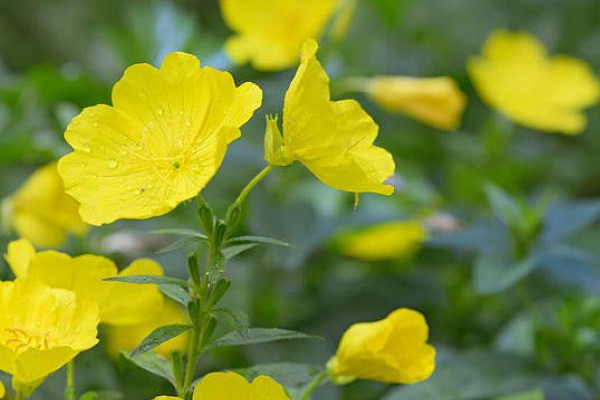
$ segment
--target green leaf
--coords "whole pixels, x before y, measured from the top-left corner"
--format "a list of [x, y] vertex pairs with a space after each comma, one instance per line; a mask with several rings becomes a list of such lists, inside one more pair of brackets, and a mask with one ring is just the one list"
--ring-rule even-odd
[[561, 204], [551, 207], [546, 214], [544, 218], [544, 229], [542, 237], [545, 242], [556, 242], [588, 226], [600, 218], [600, 200], [594, 200], [592, 201], [574, 201]]
[[209, 264], [207, 269], [207, 273], [210, 281], [214, 282], [223, 274], [225, 267], [226, 259], [224, 253], [221, 251], [216, 251], [212, 256]]
[[490, 183], [484, 185], [484, 189], [493, 212], [502, 222], [508, 226], [513, 226], [518, 223], [523, 217], [521, 209], [518, 203], [509, 196], [508, 194], [498, 187]]
[[168, 297], [185, 306], [192, 300], [188, 292], [182, 286], [175, 284], [159, 284], [160, 290]]
[[155, 375], [165, 378], [175, 386], [176, 384], [171, 363], [163, 357], [155, 353], [151, 352], [142, 353], [132, 357], [129, 352], [122, 351], [121, 355], [139, 367]]
[[512, 395], [506, 396], [498, 397], [494, 400], [544, 400], [545, 398], [544, 394], [541, 388], [531, 390]]
[[247, 244], [242, 244], [230, 246], [227, 247], [222, 250], [226, 260], [232, 259], [234, 257], [259, 245], [256, 243], [245, 243]]
[[239, 244], [244, 243], [269, 244], [282, 246], [287, 247], [294, 247], [294, 246], [286, 242], [276, 239], [268, 237], [258, 236], [238, 236], [228, 240], [228, 244], [229, 243]]
[[321, 339], [321, 337], [307, 334], [295, 331], [276, 328], [249, 328], [245, 336], [237, 332], [231, 332], [217, 339], [211, 344], [211, 348], [246, 345], [264, 343], [283, 340], [304, 339]]
[[155, 252], [158, 254], [162, 254], [174, 251], [184, 247], [189, 244], [202, 241], [203, 240], [196, 237], [187, 237], [177, 240], [161, 249]]
[[154, 234], [173, 235], [177, 235], [188, 236], [198, 238], [204, 240], [208, 239], [204, 233], [190, 229], [176, 228], [171, 228], [167, 229], [161, 229], [152, 231], [150, 232]]
[[169, 340], [182, 334], [193, 327], [191, 326], [174, 324], [176, 325], [169, 325], [160, 327], [151, 332], [147, 337], [143, 339], [141, 343], [135, 348], [131, 354], [131, 358], [146, 352]]
[[212, 310], [218, 314], [222, 314], [232, 321], [235, 329], [235, 332], [239, 333], [241, 337], [248, 338], [248, 316], [242, 311], [235, 309], [224, 307]]
[[86, 391], [80, 398], [80, 400], [119, 400], [123, 399], [122, 393], [114, 391]]
[[108, 281], [115, 281], [136, 284], [151, 284], [162, 285], [166, 284], [171, 285], [178, 285], [184, 288], [188, 288], [188, 284], [185, 280], [178, 278], [159, 275], [131, 275], [127, 276], [121, 276], [106, 278], [103, 280]]
[[434, 375], [426, 381], [418, 384], [398, 387], [389, 392], [382, 400], [475, 400], [486, 399], [518, 392], [522, 390], [527, 390], [538, 386], [540, 378], [531, 371], [527, 359], [502, 353], [479, 350], [475, 350], [459, 353], [444, 353], [443, 349], [439, 349], [438, 362]]
[[475, 262], [473, 278], [475, 287], [478, 293], [485, 294], [496, 293], [507, 289], [511, 287], [531, 272], [537, 265], [537, 260], [533, 257], [529, 257], [519, 261], [512, 261], [509, 256], [497, 253], [481, 252]]

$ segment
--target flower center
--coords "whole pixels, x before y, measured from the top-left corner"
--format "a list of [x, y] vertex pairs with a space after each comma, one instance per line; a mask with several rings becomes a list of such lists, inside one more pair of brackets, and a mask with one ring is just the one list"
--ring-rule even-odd
[[6, 346], [12, 349], [16, 352], [22, 352], [28, 349], [47, 350], [55, 346], [55, 342], [50, 337], [50, 332], [43, 333], [35, 332], [31, 332], [24, 329], [16, 328], [4, 328], [2, 340]]

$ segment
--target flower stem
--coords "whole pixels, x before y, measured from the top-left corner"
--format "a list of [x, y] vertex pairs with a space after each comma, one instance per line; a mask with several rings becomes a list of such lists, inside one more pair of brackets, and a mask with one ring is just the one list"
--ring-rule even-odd
[[247, 196], [252, 190], [263, 178], [267, 176], [269, 172], [273, 169], [273, 166], [269, 164], [258, 173], [244, 188], [240, 193], [233, 204], [233, 207], [240, 207], [244, 201]]
[[67, 365], [66, 387], [65, 389], [64, 396], [65, 400], [76, 400], [75, 385], [75, 375], [74, 360], [71, 360]]
[[299, 398], [299, 400], [308, 400], [314, 391], [325, 381], [329, 378], [329, 375], [327, 371], [323, 371], [323, 372], [316, 376], [310, 384], [308, 385]]

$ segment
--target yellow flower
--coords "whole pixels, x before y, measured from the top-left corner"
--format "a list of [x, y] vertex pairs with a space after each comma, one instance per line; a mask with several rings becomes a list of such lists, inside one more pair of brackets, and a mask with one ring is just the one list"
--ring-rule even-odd
[[314, 37], [319, 37], [323, 31], [328, 20], [335, 11], [338, 0], [221, 0], [220, 4], [223, 17], [227, 25], [237, 33], [226, 42], [225, 49], [235, 63], [240, 64], [250, 61], [257, 70], [279, 70], [295, 65], [298, 61], [298, 54], [305, 40]]
[[73, 292], [52, 288], [32, 279], [18, 280], [9, 282], [0, 282], [0, 370], [13, 375], [13, 382], [26, 384], [42, 379], [70, 361], [80, 352], [94, 346], [98, 341], [96, 337], [99, 320], [97, 306], [94, 302], [80, 301]]
[[[176, 324], [189, 324], [189, 319], [186, 313], [176, 304], [170, 301], [166, 301], [163, 306], [156, 312], [154, 317], [140, 324], [123, 326], [107, 326], [105, 331], [107, 351], [112, 357], [117, 357], [122, 350], [133, 350], [149, 334], [156, 329], [162, 326]], [[154, 348], [153, 351], [161, 355], [168, 356], [175, 351], [184, 353], [187, 348], [188, 338], [187, 334], [183, 334], [160, 345]]]
[[162, 215], [172, 210], [180, 203], [197, 195], [215, 174], [223, 159], [229, 143], [240, 137], [240, 128], [261, 104], [263, 94], [255, 84], [245, 83], [237, 88], [230, 74], [207, 67], [201, 69], [198, 58], [185, 53], [175, 52], [167, 55], [159, 70], [148, 64], [136, 64], [128, 68], [119, 82], [113, 87], [112, 98], [113, 106], [99, 105], [84, 109], [68, 126], [65, 137], [74, 150], [59, 161], [59, 173], [63, 177], [67, 192], [81, 203], [80, 213], [85, 222], [95, 225], [109, 223], [121, 218], [142, 219]]
[[283, 137], [279, 130], [276, 119], [268, 118], [265, 139], [265, 159], [269, 164], [284, 166], [298, 160], [324, 183], [336, 189], [355, 193], [372, 192], [389, 195], [393, 193], [393, 186], [384, 184], [384, 181], [393, 175], [395, 166], [392, 156], [385, 149], [372, 145], [378, 133], [378, 126], [355, 100], [331, 101], [328, 84], [328, 76], [316, 57], [318, 45], [313, 39], [307, 41], [303, 47], [301, 64], [285, 96], [283, 115]]
[[393, 383], [410, 384], [425, 380], [431, 376], [435, 368], [435, 349], [426, 343], [428, 336], [428, 327], [422, 314], [413, 310], [402, 308], [396, 310], [380, 321], [354, 324], [343, 335], [336, 354], [328, 363], [328, 370], [334, 382], [338, 384], [344, 384], [358, 378]]
[[238, 374], [233, 372], [219, 373], [207, 374], [195, 387], [193, 396], [193, 400], [232, 400], [236, 399], [253, 400], [290, 400], [282, 386], [270, 377], [263, 375], [256, 377], [250, 384], [245, 378]]
[[368, 227], [362, 230], [341, 236], [340, 238], [341, 252], [345, 255], [356, 258], [369, 261], [393, 259], [413, 254], [427, 238], [428, 234], [422, 222], [418, 220], [409, 220], [407, 221], [397, 221], [387, 222]]
[[0, 399], [4, 398], [6, 392], [5, 389], [4, 385], [0, 380]]
[[109, 277], [135, 275], [162, 275], [162, 269], [158, 263], [148, 259], [136, 260], [120, 273], [112, 261], [104, 257], [93, 255], [83, 255], [73, 258], [68, 255], [54, 251], [44, 251], [36, 253], [32, 245], [22, 238], [9, 244], [6, 259], [17, 278], [37, 280], [54, 288], [59, 288], [75, 292], [78, 299], [97, 303], [102, 323], [117, 325], [128, 325], [141, 323], [152, 317], [162, 305], [164, 300], [163, 296], [155, 285], [146, 285], [104, 281], [103, 279]]
[[170, 396], [158, 396], [153, 399], [154, 400], [181, 400], [181, 398], [180, 397]]
[[483, 98], [488, 104], [504, 113], [507, 117], [521, 124], [539, 130], [573, 135], [584, 131], [587, 121], [582, 109], [597, 103], [600, 97], [600, 83], [587, 63], [572, 57], [561, 55], [549, 58], [544, 47], [534, 36], [524, 32], [514, 33], [500, 30], [491, 34], [484, 45], [481, 56], [472, 58], [468, 64], [468, 70], [474, 84]]
[[7, 229], [14, 229], [19, 236], [27, 238], [39, 246], [48, 247], [59, 247], [64, 241], [69, 233], [80, 235], [84, 234], [88, 227], [81, 219], [78, 212], [78, 203], [71, 197], [65, 193], [63, 182], [58, 174], [56, 163], [52, 163], [35, 171], [17, 191], [2, 203], [2, 217], [3, 223]]
[[427, 124], [440, 129], [452, 130], [458, 127], [467, 101], [466, 95], [461, 91], [455, 81], [450, 77], [419, 78], [399, 76], [383, 76], [364, 80], [364, 89], [375, 102], [390, 111], [401, 113]]

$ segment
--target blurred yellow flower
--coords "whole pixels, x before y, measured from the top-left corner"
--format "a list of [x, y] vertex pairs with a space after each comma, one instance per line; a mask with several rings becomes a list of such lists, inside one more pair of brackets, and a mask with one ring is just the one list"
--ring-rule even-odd
[[27, 238], [37, 245], [45, 247], [59, 247], [65, 240], [69, 233], [80, 235], [84, 234], [88, 227], [81, 219], [78, 212], [78, 203], [70, 196], [65, 193], [63, 182], [57, 171], [57, 163], [52, 163], [35, 171], [15, 193], [4, 201], [2, 205], [2, 221], [5, 228], [14, 230], [19, 236]]
[[36, 253], [32, 245], [22, 238], [9, 244], [6, 259], [17, 278], [37, 280], [54, 288], [59, 288], [75, 292], [79, 300], [83, 300], [96, 303], [99, 309], [101, 322], [116, 325], [129, 325], [143, 322], [155, 315], [158, 309], [162, 308], [164, 297], [155, 285], [134, 284], [104, 281], [103, 279], [109, 277], [135, 275], [162, 275], [163, 271], [159, 264], [154, 261], [147, 259], [136, 260], [126, 268], [120, 272], [112, 261], [104, 257], [93, 255], [83, 255], [73, 258], [68, 255], [54, 251], [44, 251]]
[[336, 11], [336, 14], [332, 22], [331, 27], [330, 36], [331, 40], [335, 41], [339, 41], [345, 36], [349, 29], [352, 21], [356, 12], [356, 9], [358, 4], [358, 0], [342, 0], [337, 2], [339, 5]]
[[6, 392], [5, 389], [4, 385], [0, 380], [0, 399], [4, 398]]
[[397, 258], [412, 255], [428, 237], [428, 233], [421, 221], [417, 220], [408, 220], [406, 221], [397, 221], [387, 222], [365, 228], [361, 230], [340, 236], [340, 245], [342, 254], [352, 257], [368, 261], [384, 260]]
[[327, 367], [334, 383], [341, 384], [348, 383], [358, 378], [393, 383], [410, 384], [425, 380], [431, 376], [435, 368], [435, 349], [426, 343], [428, 336], [428, 327], [422, 314], [413, 310], [402, 308], [392, 312], [384, 319], [379, 321], [354, 324], [345, 332], [340, 342], [336, 355], [329, 360]]
[[97, 304], [77, 299], [75, 293], [66, 290], [52, 288], [32, 279], [18, 280], [9, 282], [0, 282], [0, 370], [12, 375], [14, 383], [25, 384], [40, 380], [69, 362], [80, 352], [94, 346], [98, 341], [96, 337], [99, 320]]
[[[109, 354], [116, 358], [121, 351], [129, 351], [134, 349], [146, 337], [153, 331], [162, 326], [176, 324], [189, 324], [189, 318], [185, 312], [176, 304], [170, 301], [165, 301], [163, 307], [158, 310], [153, 317], [140, 324], [135, 325], [107, 326], [105, 330], [106, 338], [106, 347]], [[168, 356], [176, 350], [184, 354], [187, 348], [188, 338], [187, 333], [176, 337], [154, 348], [153, 351], [164, 356]]]
[[233, 372], [229, 372], [223, 373], [220, 372], [207, 374], [196, 386], [193, 395], [193, 400], [231, 400], [235, 399], [254, 400], [290, 400], [282, 386], [270, 377], [263, 375], [257, 376], [250, 384], [245, 378], [238, 374]]
[[142, 219], [162, 215], [172, 210], [180, 203], [197, 195], [215, 174], [223, 159], [229, 143], [240, 137], [240, 128], [261, 104], [263, 92], [255, 85], [249, 82], [236, 87], [231, 74], [208, 67], [200, 68], [200, 61], [190, 54], [175, 52], [167, 55], [159, 70], [146, 63], [130, 66], [113, 88], [112, 97], [113, 106], [99, 105], [84, 109], [68, 126], [64, 136], [75, 151], [61, 158], [58, 168], [68, 193], [81, 203], [79, 211], [84, 221], [94, 225], [109, 223], [121, 218]]
[[297, 64], [301, 47], [307, 39], [320, 36], [324, 29], [328, 20], [335, 11], [338, 0], [220, 0], [222, 16], [227, 24], [236, 33], [225, 43], [225, 48], [228, 54], [235, 63], [240, 64], [251, 62], [256, 69], [263, 70], [280, 70]]
[[597, 103], [600, 98], [600, 83], [587, 62], [568, 56], [560, 55], [549, 58], [543, 45], [533, 36], [525, 32], [513, 33], [500, 30], [492, 33], [483, 46], [482, 55], [471, 59], [468, 64], [468, 70], [472, 80], [482, 97], [488, 104], [504, 113], [507, 117], [528, 127], [544, 131], [557, 132], [572, 135], [580, 133], [584, 130], [587, 122], [583, 109]]
[[372, 145], [378, 133], [378, 126], [355, 100], [330, 101], [329, 78], [316, 57], [317, 41], [310, 39], [303, 46], [301, 64], [286, 94], [283, 112], [283, 137], [279, 130], [276, 119], [268, 118], [265, 139], [265, 160], [272, 165], [285, 166], [297, 160], [303, 164], [324, 183], [336, 189], [355, 193], [368, 192], [390, 195], [394, 190], [393, 186], [383, 183], [393, 175], [395, 167], [391, 154], [384, 149]]
[[374, 101], [389, 111], [401, 113], [436, 128], [450, 130], [455, 129], [460, 125], [462, 114], [465, 108], [467, 100], [466, 96], [460, 89], [457, 84], [452, 78], [446, 77], [420, 78], [397, 76], [382, 76], [363, 80], [363, 88]]
[[170, 396], [158, 396], [153, 399], [154, 400], [176, 400], [181, 399], [180, 397]]

